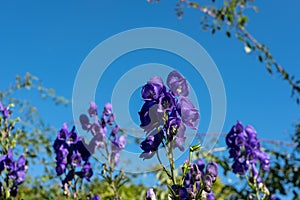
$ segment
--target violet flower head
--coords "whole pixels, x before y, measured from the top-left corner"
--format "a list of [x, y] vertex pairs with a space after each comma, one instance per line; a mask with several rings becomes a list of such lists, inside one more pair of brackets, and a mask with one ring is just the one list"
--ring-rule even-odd
[[183, 152], [184, 150], [184, 145], [186, 138], [185, 134], [186, 128], [184, 125], [185, 124], [181, 124], [178, 129], [178, 131], [176, 135], [174, 137], [174, 148], [179, 148], [179, 150]]
[[148, 82], [147, 84], [143, 86], [142, 91], [142, 98], [146, 101], [158, 100], [158, 99], [161, 95], [164, 89], [162, 81], [160, 77], [152, 77]]
[[215, 197], [213, 193], [208, 193], [206, 196], [207, 200], [215, 200]]
[[89, 181], [93, 174], [93, 171], [90, 163], [88, 162], [86, 162], [83, 166], [80, 174], [81, 178], [84, 178], [88, 180]]
[[154, 190], [154, 188], [149, 188], [148, 190], [147, 188], [146, 195], [146, 200], [156, 200], [156, 194]]
[[206, 171], [205, 173], [211, 176], [214, 183], [216, 180], [216, 178], [218, 174], [218, 167], [216, 163], [215, 162], [212, 162], [208, 163], [206, 167]]
[[72, 155], [71, 159], [71, 161], [72, 159], [71, 164], [76, 167], [80, 167], [81, 165], [82, 159], [80, 154], [78, 153], [76, 153]]
[[176, 71], [172, 71], [168, 76], [167, 80], [167, 84], [170, 89], [174, 94], [174, 95], [179, 96], [188, 96], [189, 92], [189, 86], [185, 78], [180, 74]]
[[90, 104], [90, 108], [89, 106], [88, 112], [90, 117], [94, 117], [94, 116], [98, 115], [98, 110], [97, 112], [98, 108], [98, 107], [95, 102], [91, 101]]
[[253, 127], [248, 125], [244, 128], [241, 122], [239, 120], [236, 125], [234, 125], [226, 137], [226, 143], [229, 149], [230, 158], [234, 159], [233, 160], [232, 169], [234, 173], [242, 175], [246, 174], [249, 169], [252, 169], [251, 178], [256, 180], [256, 182], [260, 182], [261, 178], [258, 173], [258, 170], [256, 166], [257, 161], [259, 160], [260, 166], [263, 170], [268, 171], [270, 167], [270, 159], [268, 155], [260, 149], [260, 143], [257, 137], [256, 131]]
[[165, 92], [164, 95], [162, 95], [159, 99], [158, 110], [156, 111], [161, 112], [167, 112], [172, 111], [175, 106], [175, 99], [173, 95], [169, 92]]
[[106, 116], [113, 114], [112, 113], [112, 104], [110, 103], [106, 103], [104, 106], [103, 114]]
[[4, 119], [6, 119], [10, 116], [11, 112], [8, 107], [5, 107], [0, 100], [0, 111], [2, 114]]
[[142, 142], [141, 142], [140, 146], [143, 151], [143, 152], [140, 156], [140, 158], [147, 159], [152, 158], [155, 153], [158, 149], [159, 146], [162, 141], [163, 137], [163, 132], [161, 131], [157, 133], [154, 131]]
[[191, 101], [186, 97], [179, 97], [179, 101], [178, 106], [177, 106], [183, 122], [190, 128], [193, 129], [197, 129], [198, 123], [199, 125], [200, 116], [199, 112], [195, 107]]
[[92, 199], [90, 200], [101, 200], [100, 196], [98, 195], [94, 195]]

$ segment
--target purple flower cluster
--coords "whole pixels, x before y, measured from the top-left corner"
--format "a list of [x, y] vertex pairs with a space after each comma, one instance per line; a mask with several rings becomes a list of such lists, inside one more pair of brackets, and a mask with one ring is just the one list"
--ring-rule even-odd
[[212, 191], [212, 186], [213, 184], [216, 180], [218, 173], [218, 167], [216, 163], [215, 162], [211, 162], [206, 165], [206, 168], [204, 162], [202, 159], [198, 159], [196, 162], [190, 165], [190, 169], [186, 176], [184, 180], [184, 187], [177, 188], [180, 199], [185, 200], [192, 200], [196, 199], [197, 192], [200, 192], [201, 197], [204, 195], [207, 199], [211, 200], [215, 199], [213, 194]]
[[73, 126], [72, 130], [68, 132], [68, 126], [65, 122], [58, 134], [53, 146], [56, 154], [56, 171], [58, 177], [65, 173], [65, 177], [62, 182], [64, 186], [73, 180], [77, 176], [81, 178], [89, 181], [93, 174], [93, 171], [89, 159], [91, 155], [89, 151], [86, 149], [85, 144], [82, 138], [78, 136], [78, 135], [75, 131], [75, 127]]
[[[8, 149], [8, 151], [6, 155], [2, 155], [0, 158], [0, 174], [4, 171], [6, 171], [8, 180], [12, 180], [13, 184], [9, 187], [10, 196], [16, 197], [18, 190], [18, 185], [22, 184], [25, 180], [27, 168], [25, 155], [20, 156], [16, 162], [13, 158], [13, 153], [12, 149]], [[4, 191], [2, 183], [0, 181], [0, 197], [1, 197]], [[10, 182], [6, 181], [6, 184]], [[8, 186], [10, 186], [9, 185], [5, 185]]]
[[[83, 129], [92, 133], [93, 137], [91, 141], [89, 142], [88, 147], [89, 151], [93, 154], [97, 149], [102, 148], [107, 148], [108, 143], [107, 138], [109, 139], [111, 153], [110, 154], [110, 160], [114, 162], [114, 165], [117, 165], [119, 162], [120, 153], [125, 147], [126, 143], [126, 139], [125, 135], [118, 135], [119, 129], [118, 125], [115, 124], [115, 116], [113, 112], [111, 103], [106, 103], [103, 109], [101, 116], [98, 116], [98, 107], [95, 102], [90, 102], [90, 106], [88, 110], [89, 116], [95, 118], [94, 119], [93, 123], [90, 123], [89, 117], [83, 114], [80, 117], [80, 122]], [[108, 129], [111, 129], [110, 133], [108, 137], [107, 136]]]
[[240, 121], [238, 121], [237, 124], [232, 127], [231, 131], [227, 134], [226, 139], [226, 143], [229, 149], [230, 158], [234, 160], [232, 167], [233, 172], [237, 174], [244, 175], [251, 167], [251, 177], [255, 178], [257, 182], [261, 182], [261, 178], [259, 176], [259, 172], [256, 165], [257, 161], [258, 160], [262, 169], [268, 171], [270, 167], [270, 159], [268, 155], [260, 149], [260, 143], [257, 138], [257, 134], [255, 130], [252, 126], [249, 125], [244, 128]]
[[186, 138], [184, 134], [186, 129], [186, 126], [192, 129], [197, 129], [200, 117], [199, 112], [195, 107], [188, 97], [189, 91], [189, 85], [184, 77], [176, 71], [172, 71], [168, 76], [167, 81], [167, 85], [169, 89], [163, 84], [161, 77], [156, 76], [151, 78], [142, 89], [142, 96], [144, 103], [139, 113], [141, 124], [140, 126], [143, 128], [147, 135], [145, 140], [140, 145], [143, 152], [139, 157], [146, 159], [152, 158], [164, 138], [168, 142], [174, 142], [174, 147], [179, 148], [182, 152], [184, 149], [184, 143]]
[[10, 116], [11, 112], [8, 107], [5, 107], [0, 100], [0, 112], [1, 112], [4, 119], [8, 118]]

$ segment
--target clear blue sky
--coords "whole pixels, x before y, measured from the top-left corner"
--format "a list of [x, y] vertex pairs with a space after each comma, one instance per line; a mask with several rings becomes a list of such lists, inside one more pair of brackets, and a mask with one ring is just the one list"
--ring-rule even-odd
[[[245, 124], [251, 124], [257, 129], [259, 137], [277, 140], [290, 141], [289, 135], [294, 131], [293, 124], [298, 122], [300, 110], [294, 99], [290, 98], [290, 87], [277, 74], [270, 76], [263, 65], [258, 62], [253, 55], [247, 55], [243, 50], [243, 45], [233, 38], [227, 39], [224, 33], [211, 34], [200, 29], [200, 14], [192, 9], [185, 9], [185, 14], [181, 20], [177, 19], [174, 10], [176, 1], [163, 1], [159, 3], [149, 4], [146, 0], [124, 1], [92, 1], [53, 1], [49, 2], [33, 1], [27, 1], [1, 2], [0, 11], [0, 58], [1, 80], [0, 89], [4, 89], [13, 81], [16, 74], [23, 75], [28, 71], [43, 80], [44, 85], [55, 89], [57, 93], [71, 99], [74, 80], [78, 69], [85, 58], [100, 42], [117, 33], [134, 28], [150, 26], [168, 28], [179, 31], [193, 38], [203, 46], [215, 62], [222, 76], [225, 86], [227, 97], [227, 113], [223, 132], [227, 132], [238, 118]], [[259, 13], [249, 12], [250, 18], [248, 29], [258, 40], [267, 45], [277, 61], [291, 74], [300, 80], [300, 71], [299, 48], [300, 42], [299, 13], [300, 3], [296, 0], [286, 1], [258, 1]], [[32, 97], [32, 102], [36, 103], [45, 121], [59, 128], [63, 122], [72, 120], [72, 108], [52, 107], [49, 101], [40, 101], [36, 95]], [[172, 65], [171, 57], [167, 55], [162, 56], [149, 51], [138, 57], [138, 64], [150, 62], [157, 62]], [[210, 104], [205, 88], [201, 106], [202, 110], [199, 131], [205, 131], [208, 125], [210, 114], [209, 108], [205, 108], [205, 103]], [[101, 96], [101, 90], [97, 90], [97, 97], [100, 107], [103, 102], [110, 100]], [[128, 59], [119, 59], [119, 65], [134, 64], [129, 55]], [[113, 80], [114, 74], [118, 74], [118, 67], [114, 67], [108, 74]], [[114, 85], [109, 80], [105, 84]], [[23, 98], [29, 98], [25, 94]]]

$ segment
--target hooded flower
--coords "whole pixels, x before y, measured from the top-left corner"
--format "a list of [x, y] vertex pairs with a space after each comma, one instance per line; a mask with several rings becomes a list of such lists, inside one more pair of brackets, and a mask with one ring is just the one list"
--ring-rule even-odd
[[171, 91], [177, 96], [188, 96], [189, 92], [189, 86], [185, 78], [180, 74], [176, 71], [172, 71], [168, 76], [167, 80], [167, 84]]

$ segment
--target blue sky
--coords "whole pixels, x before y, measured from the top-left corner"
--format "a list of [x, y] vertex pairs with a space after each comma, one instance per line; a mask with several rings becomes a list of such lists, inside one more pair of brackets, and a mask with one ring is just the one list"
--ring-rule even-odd
[[[73, 86], [77, 71], [85, 58], [99, 43], [112, 36], [125, 30], [142, 27], [162, 27], [172, 29], [184, 33], [198, 42], [204, 47], [216, 64], [224, 81], [227, 98], [227, 112], [223, 132], [228, 132], [233, 124], [239, 119], [245, 124], [251, 124], [257, 129], [259, 138], [264, 138], [285, 141], [290, 141], [289, 134], [293, 133], [293, 123], [299, 122], [299, 107], [290, 96], [290, 88], [277, 74], [270, 76], [263, 65], [256, 60], [254, 55], [247, 55], [243, 50], [243, 45], [233, 38], [228, 39], [222, 31], [213, 35], [200, 29], [200, 14], [192, 9], [185, 9], [185, 13], [182, 19], [178, 20], [174, 12], [176, 1], [166, 1], [150, 4], [144, 0], [134, 1], [58, 1], [45, 2], [37, 1], [26, 1], [2, 2], [0, 8], [0, 57], [1, 81], [0, 89], [4, 89], [13, 81], [16, 74], [23, 75], [28, 71], [43, 80], [44, 85], [55, 89], [57, 93], [71, 99]], [[267, 45], [275, 58], [289, 73], [300, 79], [299, 40], [300, 30], [298, 25], [300, 17], [299, 9], [300, 5], [299, 1], [289, 0], [284, 2], [280, 1], [258, 1], [259, 13], [249, 12], [250, 20], [248, 24], [248, 29], [258, 40]], [[175, 57], [166, 53], [161, 53], [149, 50], [133, 55], [125, 56], [116, 61], [107, 74], [104, 85], [99, 85], [95, 99], [100, 106], [109, 99], [102, 87], [110, 88], [115, 84], [116, 76], [120, 76], [120, 67], [126, 65], [131, 66], [151, 62], [163, 63], [172, 66], [184, 64]], [[37, 95], [25, 95], [20, 98], [32, 97], [32, 102], [37, 105], [44, 120], [58, 128], [65, 121], [72, 121], [72, 108], [53, 107], [50, 101], [41, 101]], [[195, 87], [204, 93], [200, 95], [201, 119], [199, 130], [201, 132], [206, 130], [210, 119], [209, 98], [205, 85], [199, 80], [201, 84]], [[130, 107], [132, 113], [139, 105]]]

